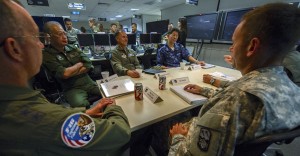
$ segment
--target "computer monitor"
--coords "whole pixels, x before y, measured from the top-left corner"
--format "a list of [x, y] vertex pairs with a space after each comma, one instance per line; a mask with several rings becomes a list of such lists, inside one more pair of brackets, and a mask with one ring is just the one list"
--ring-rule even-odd
[[94, 37], [95, 45], [102, 46], [109, 46], [110, 45], [109, 42], [109, 35], [107, 34], [94, 34]]
[[243, 9], [227, 11], [224, 17], [224, 22], [220, 38], [219, 39], [219, 40], [226, 41], [232, 41], [232, 36], [235, 29], [240, 22], [241, 19], [243, 15], [250, 11], [254, 9], [255, 8], [245, 8], [247, 9]]
[[150, 34], [140, 34], [140, 44], [150, 44], [151, 43], [150, 40]]
[[200, 39], [209, 40], [213, 39], [214, 35], [214, 32], [216, 24], [217, 16], [219, 14], [215, 13], [212, 13], [208, 14], [203, 14], [190, 16], [186, 16], [187, 22], [187, 38], [192, 39]]
[[135, 45], [136, 43], [136, 34], [127, 34], [128, 40], [128, 45]]
[[164, 33], [168, 31], [169, 20], [160, 20], [162, 21], [158, 21], [150, 22], [146, 23], [146, 32], [148, 33], [155, 32], [163, 34]]
[[157, 43], [155, 44], [160, 43], [161, 43], [161, 41], [162, 35], [160, 34], [150, 34], [150, 42], [153, 43]]
[[37, 25], [39, 29], [39, 32], [43, 32], [43, 25], [44, 27], [43, 17], [41, 16], [32, 16], [33, 19]]
[[89, 46], [93, 45], [94, 47], [94, 43], [93, 34], [77, 34], [78, 41], [80, 46]]
[[109, 34], [110, 41], [110, 45], [113, 46], [117, 45], [117, 40], [116, 42], [115, 35], [113, 34]]

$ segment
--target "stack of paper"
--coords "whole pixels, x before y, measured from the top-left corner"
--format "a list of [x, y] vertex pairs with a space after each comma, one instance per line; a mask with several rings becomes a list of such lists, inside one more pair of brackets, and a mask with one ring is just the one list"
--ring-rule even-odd
[[225, 73], [217, 72], [212, 72], [214, 73], [209, 73], [209, 75], [210, 75], [216, 79], [218, 79], [226, 81], [233, 81], [237, 79], [237, 78], [230, 76], [223, 74]]
[[117, 80], [109, 82], [98, 84], [101, 90], [104, 94], [105, 97], [111, 97], [120, 96], [126, 94], [128, 94], [134, 92], [134, 83], [129, 79], [126, 79], [122, 80]]
[[201, 95], [194, 94], [186, 91], [184, 90], [184, 86], [172, 86], [171, 88], [170, 86], [170, 90], [180, 97], [188, 103], [190, 104], [197, 105], [201, 104], [202, 103], [207, 100], [207, 98]]

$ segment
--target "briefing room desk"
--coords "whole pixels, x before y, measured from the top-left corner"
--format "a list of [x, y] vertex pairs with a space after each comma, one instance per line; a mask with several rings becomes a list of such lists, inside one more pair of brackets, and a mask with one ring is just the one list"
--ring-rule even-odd
[[[115, 98], [117, 105], [121, 106], [125, 113], [128, 118], [131, 129], [132, 132], [147, 126], [171, 117], [178, 114], [196, 107], [202, 105], [205, 101], [198, 105], [191, 105], [186, 102], [174, 93], [169, 90], [172, 85], [167, 83], [172, 79], [189, 76], [190, 83], [196, 84], [207, 87], [214, 88], [214, 87], [208, 84], [203, 83], [202, 80], [203, 74], [211, 73], [218, 71], [228, 75], [233, 76], [238, 78], [242, 76], [239, 71], [227, 68], [217, 66], [213, 68], [207, 69], [200, 69], [192, 71], [186, 69], [189, 67], [187, 65], [184, 70], [180, 70], [180, 68], [173, 68], [165, 70], [169, 73], [166, 77], [167, 79], [166, 90], [159, 90], [158, 85], [159, 84], [158, 79], [154, 79], [154, 75], [150, 75], [143, 73], [141, 78], [130, 78], [135, 83], [139, 82], [142, 83], [144, 88], [148, 87], [163, 99], [163, 101], [158, 103], [152, 103], [144, 94], [144, 99], [141, 101], [136, 101], [134, 95], [135, 94], [130, 94], [122, 96]], [[122, 76], [117, 79], [124, 79], [129, 78], [128, 76]], [[186, 85], [185, 83], [180, 85]]]

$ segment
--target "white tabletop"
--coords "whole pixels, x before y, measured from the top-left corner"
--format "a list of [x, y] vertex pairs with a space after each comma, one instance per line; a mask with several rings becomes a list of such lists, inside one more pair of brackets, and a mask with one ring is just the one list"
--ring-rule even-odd
[[[141, 101], [136, 101], [134, 95], [134, 94], [125, 95], [120, 97], [115, 98], [117, 105], [121, 106], [129, 120], [130, 126], [132, 131], [137, 130], [175, 115], [190, 109], [196, 107], [196, 105], [191, 105], [186, 102], [170, 90], [169, 89], [171, 84], [167, 83], [172, 79], [189, 76], [190, 83], [197, 84], [201, 86], [215, 88], [208, 84], [203, 83], [202, 80], [203, 74], [215, 72], [217, 71], [232, 76], [239, 78], [241, 75], [239, 71], [227, 68], [217, 66], [213, 68], [207, 69], [200, 69], [192, 71], [186, 69], [189, 67], [187, 65], [184, 70], [180, 70], [180, 68], [173, 68], [165, 70], [170, 74], [166, 75], [167, 80], [166, 90], [159, 90], [158, 85], [159, 84], [158, 79], [154, 79], [154, 75], [149, 75], [143, 73], [141, 78], [130, 78], [134, 82], [141, 82], [144, 88], [148, 87], [163, 99], [164, 101], [157, 103], [152, 103], [144, 94], [144, 99]], [[129, 78], [128, 76], [118, 77], [121, 79]], [[185, 83], [180, 85], [186, 85]]]

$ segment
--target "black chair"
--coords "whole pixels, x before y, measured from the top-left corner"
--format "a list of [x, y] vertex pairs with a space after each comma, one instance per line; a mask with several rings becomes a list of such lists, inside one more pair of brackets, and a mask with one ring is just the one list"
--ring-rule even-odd
[[278, 133], [265, 136], [263, 136], [252, 141], [246, 142], [242, 144], [236, 146], [234, 156], [260, 156], [266, 151], [267, 147], [274, 143], [278, 144], [279, 145], [284, 143], [287, 144], [291, 143], [294, 139], [300, 136], [300, 126], [292, 130], [285, 132]]
[[47, 101], [53, 102], [51, 103], [61, 104], [65, 102], [63, 96], [62, 91], [62, 87], [61, 89], [60, 85], [48, 70], [47, 68], [42, 65], [38, 74], [36, 76], [35, 74], [34, 80], [32, 84], [32, 88], [36, 90], [40, 90], [43, 95], [49, 100]]
[[154, 48], [149, 48], [147, 49], [146, 49], [143, 56], [142, 57], [142, 63], [144, 67], [144, 69], [148, 69], [152, 67], [152, 58], [151, 56], [154, 51]]

